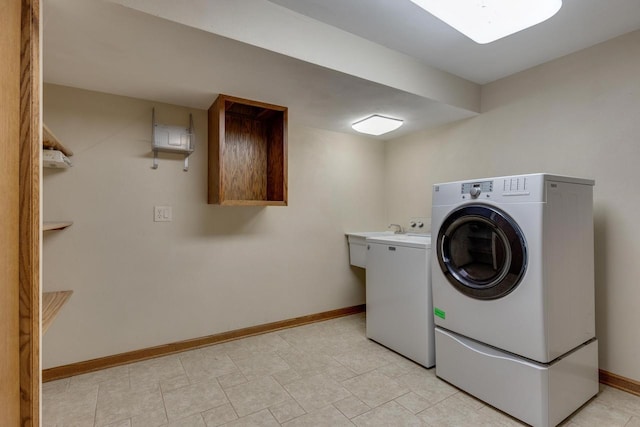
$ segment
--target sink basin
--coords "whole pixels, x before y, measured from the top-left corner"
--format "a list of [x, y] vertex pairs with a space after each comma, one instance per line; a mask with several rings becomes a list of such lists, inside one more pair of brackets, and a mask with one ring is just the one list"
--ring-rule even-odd
[[417, 234], [409, 233], [407, 234], [402, 234], [384, 235], [372, 236], [367, 238], [367, 242], [380, 243], [394, 243], [400, 245], [416, 247], [425, 247], [429, 248], [431, 244], [431, 234]]
[[367, 246], [366, 239], [370, 237], [380, 237], [393, 236], [394, 232], [389, 230], [389, 231], [356, 232], [345, 233], [348, 239], [349, 248], [350, 264], [362, 268], [366, 268], [366, 260]]
[[349, 237], [359, 238], [363, 238], [365, 239], [369, 237], [385, 236], [389, 236], [394, 235], [394, 231], [373, 231], [371, 232], [353, 232], [347, 233], [345, 234]]
[[430, 234], [406, 233], [396, 233], [389, 231], [358, 232], [346, 233], [348, 238], [349, 250], [350, 264], [362, 268], [366, 268], [367, 248], [367, 240], [373, 241], [394, 242], [399, 244], [403, 243], [407, 246], [422, 247], [430, 247]]

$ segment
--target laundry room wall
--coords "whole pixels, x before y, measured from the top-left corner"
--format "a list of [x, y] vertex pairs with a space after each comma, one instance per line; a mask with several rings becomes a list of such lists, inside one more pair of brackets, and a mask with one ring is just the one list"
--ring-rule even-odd
[[[289, 111], [289, 207], [226, 207], [207, 204], [207, 134], [206, 111], [52, 85], [44, 85], [44, 122], [74, 152], [72, 169], [63, 170], [44, 169], [43, 184], [43, 215], [45, 220], [74, 220], [74, 224], [64, 231], [46, 232], [43, 241], [43, 287], [45, 291], [72, 289], [74, 293], [43, 338], [43, 367], [46, 368], [364, 303], [364, 271], [349, 265], [345, 231], [381, 230], [386, 228], [385, 204], [381, 190], [384, 185], [384, 143], [374, 139], [297, 126], [296, 111]], [[181, 156], [161, 153], [158, 170], [151, 170], [151, 109], [155, 106], [158, 123], [187, 126], [190, 111], [195, 115], [196, 147], [188, 172], [183, 172]], [[153, 222], [154, 205], [172, 205], [173, 222]]]
[[386, 162], [387, 168], [386, 189], [389, 220], [406, 222], [410, 216], [430, 216], [432, 183], [514, 174], [547, 172], [595, 179], [594, 200], [596, 302], [597, 329], [601, 369], [640, 381], [640, 311], [637, 306], [640, 299], [640, 228], [638, 224], [640, 200], [635, 191], [640, 159], [640, 32], [637, 31], [486, 85], [482, 89], [482, 114], [476, 117], [388, 142]]

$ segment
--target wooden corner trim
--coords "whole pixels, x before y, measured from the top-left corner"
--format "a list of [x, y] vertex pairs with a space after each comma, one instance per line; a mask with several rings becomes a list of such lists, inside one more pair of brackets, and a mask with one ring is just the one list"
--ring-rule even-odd
[[128, 352], [56, 367], [46, 369], [42, 371], [42, 381], [46, 382], [117, 366], [180, 352], [201, 347], [290, 328], [364, 312], [365, 304], [338, 309], [279, 321], [216, 334], [198, 338]]
[[622, 390], [635, 395], [640, 396], [640, 382], [632, 379], [628, 378], [600, 369], [599, 372], [599, 382], [606, 385]]
[[[42, 48], [40, 36], [41, 25], [40, 0], [9, 1], [12, 5], [20, 2], [21, 14], [20, 68], [20, 139], [19, 184], [20, 188], [19, 203], [19, 316], [20, 400], [20, 423], [11, 424], [32, 427], [41, 425], [40, 412], [40, 292], [40, 187], [40, 157], [42, 148], [41, 133], [41, 63], [40, 59]], [[4, 402], [0, 404], [3, 411], [5, 407]]]

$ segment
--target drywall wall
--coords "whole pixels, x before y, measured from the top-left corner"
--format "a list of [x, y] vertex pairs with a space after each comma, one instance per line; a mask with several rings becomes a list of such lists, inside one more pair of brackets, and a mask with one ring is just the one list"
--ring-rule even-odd
[[[63, 231], [45, 233], [43, 241], [43, 286], [45, 291], [71, 289], [75, 292], [43, 338], [43, 367], [47, 368], [138, 349], [364, 303], [364, 271], [349, 265], [345, 231], [377, 230], [386, 228], [383, 194], [384, 148], [383, 141], [296, 126], [296, 111], [289, 111], [289, 207], [224, 207], [207, 204], [207, 182], [206, 111], [197, 110], [52, 85], [44, 85], [44, 120], [54, 133], [74, 152], [72, 169], [43, 171], [43, 214], [45, 220], [73, 219], [74, 225]], [[194, 113], [197, 146], [188, 172], [183, 172], [181, 156], [161, 153], [158, 170], [151, 170], [151, 109], [155, 106], [158, 123], [188, 126], [188, 112]], [[153, 222], [154, 205], [172, 205], [173, 222]]]
[[432, 183], [513, 174], [544, 172], [592, 178], [597, 182], [594, 190], [596, 303], [597, 329], [601, 369], [640, 381], [640, 313], [638, 309], [640, 266], [640, 233], [638, 223], [640, 200], [636, 193], [640, 155], [640, 32], [634, 32], [487, 85], [482, 88], [482, 112], [480, 116], [387, 143], [386, 180], [387, 208], [390, 222], [405, 222], [409, 216], [430, 216]]

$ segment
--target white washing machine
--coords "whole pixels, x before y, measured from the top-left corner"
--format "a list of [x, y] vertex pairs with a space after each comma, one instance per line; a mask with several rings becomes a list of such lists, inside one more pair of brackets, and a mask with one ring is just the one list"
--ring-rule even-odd
[[366, 336], [371, 339], [428, 368], [435, 365], [433, 310], [430, 281], [431, 235], [400, 234], [399, 235], [368, 237], [367, 241], [366, 280]]
[[595, 181], [544, 174], [531, 174], [438, 184], [433, 187], [432, 229], [434, 234], [434, 246], [432, 262], [432, 282], [436, 336], [437, 375], [505, 411], [533, 425], [555, 425], [598, 392], [597, 347], [595, 332], [592, 190]]

